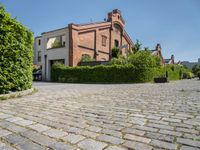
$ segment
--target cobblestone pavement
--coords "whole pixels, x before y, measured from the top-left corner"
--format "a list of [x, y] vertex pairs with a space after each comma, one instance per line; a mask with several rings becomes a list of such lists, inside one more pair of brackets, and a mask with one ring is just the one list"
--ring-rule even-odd
[[30, 96], [4, 101], [0, 101], [0, 150], [43, 150], [47, 149], [64, 150], [162, 150], [166, 149], [183, 150], [200, 150], [200, 81], [194, 80], [184, 80], [165, 84], [122, 84], [118, 85], [70, 84], [44, 83], [35, 83], [34, 85], [40, 91]]

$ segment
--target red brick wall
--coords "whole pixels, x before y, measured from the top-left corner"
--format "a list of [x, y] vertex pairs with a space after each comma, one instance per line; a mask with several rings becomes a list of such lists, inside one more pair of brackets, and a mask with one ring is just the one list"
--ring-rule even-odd
[[[115, 42], [113, 41], [118, 40], [119, 42], [119, 46], [126, 44], [128, 44], [131, 46], [132, 43], [129, 39], [128, 41], [124, 32], [124, 23], [121, 17], [121, 14], [116, 14], [110, 13], [108, 16], [110, 17], [108, 22], [104, 22], [100, 23], [83, 25], [78, 25], [70, 24], [69, 27], [69, 43], [70, 51], [69, 49], [70, 57], [69, 62], [70, 66], [77, 66], [80, 61], [83, 54], [87, 54], [98, 61], [106, 60], [110, 60], [111, 58], [111, 51], [114, 46], [115, 46]], [[106, 47], [102, 45], [102, 36], [108, 37], [107, 38], [106, 43]], [[125, 50], [126, 49], [122, 49], [122, 54], [126, 56]], [[117, 28], [115, 24], [119, 24]]]

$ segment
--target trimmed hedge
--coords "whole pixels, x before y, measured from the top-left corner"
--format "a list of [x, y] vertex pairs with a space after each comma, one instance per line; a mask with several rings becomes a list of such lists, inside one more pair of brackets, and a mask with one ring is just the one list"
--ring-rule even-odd
[[168, 79], [171, 80], [175, 80], [186, 79], [190, 79], [194, 76], [193, 75], [190, 70], [187, 69], [182, 66], [176, 65], [167, 65], [163, 67], [162, 66], [159, 70], [158, 68], [156, 75], [157, 73], [157, 76], [162, 77], [166, 77], [166, 73], [167, 71]]
[[10, 91], [19, 91], [28, 89], [32, 87], [32, 55], [33, 37], [32, 32], [31, 32], [25, 27], [15, 19], [12, 19], [10, 15], [5, 11], [4, 7], [0, 6], [0, 94], [4, 94], [9, 92]]
[[56, 82], [77, 83], [134, 83], [149, 82], [153, 80], [154, 74], [154, 70], [152, 69], [145, 70], [143, 69], [138, 69], [136, 68], [132, 65], [124, 65], [126, 66], [118, 65], [113, 65], [107, 66], [101, 65], [92, 67], [88, 66], [76, 67], [67, 67], [60, 65], [54, 65], [52, 68], [51, 79]]

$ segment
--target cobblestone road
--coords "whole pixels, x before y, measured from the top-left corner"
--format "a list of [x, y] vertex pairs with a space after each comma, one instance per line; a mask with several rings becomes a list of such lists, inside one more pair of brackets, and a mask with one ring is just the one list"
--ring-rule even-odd
[[34, 85], [40, 91], [32, 95], [21, 98], [13, 99], [5, 101], [0, 101], [0, 150], [42, 150], [46, 149], [65, 150], [157, 150], [167, 149], [182, 150], [200, 150], [200, 81], [194, 80], [185, 80], [163, 84], [132, 84], [110, 85], [103, 85], [67, 84], [45, 83], [35, 83]]

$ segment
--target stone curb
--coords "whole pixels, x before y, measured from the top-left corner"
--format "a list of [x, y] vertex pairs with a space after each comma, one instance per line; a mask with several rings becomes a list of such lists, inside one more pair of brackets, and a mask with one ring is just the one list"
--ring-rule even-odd
[[8, 94], [4, 94], [0, 95], [0, 100], [6, 100], [11, 98], [15, 98], [25, 96], [31, 94], [37, 90], [34, 88], [30, 88], [32, 89], [24, 90], [25, 91], [12, 92]]

